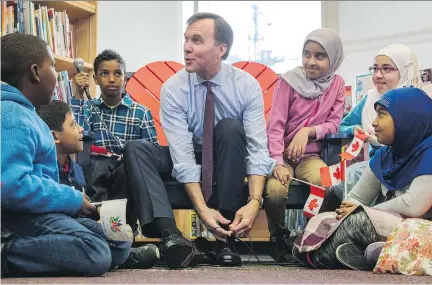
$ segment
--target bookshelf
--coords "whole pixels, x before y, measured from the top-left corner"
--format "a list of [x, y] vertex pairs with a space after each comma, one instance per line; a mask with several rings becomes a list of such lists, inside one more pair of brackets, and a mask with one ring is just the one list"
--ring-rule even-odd
[[[97, 1], [30, 1], [36, 5], [37, 4], [48, 9], [54, 9], [55, 12], [67, 14], [68, 23], [68, 27], [71, 35], [70, 40], [70, 46], [73, 51], [73, 57], [78, 57], [83, 59], [85, 63], [84, 69], [92, 78], [93, 74], [93, 68], [92, 63], [97, 54], [97, 37], [98, 33], [97, 26], [97, 11], [98, 5]], [[56, 69], [58, 72], [67, 71], [70, 80], [77, 72], [73, 64], [73, 58], [54, 51], [54, 57], [56, 61]], [[28, 2], [26, 1], [2, 1], [2, 17], [9, 15], [7, 11], [3, 11], [12, 2]], [[92, 81], [90, 88], [90, 92], [94, 97], [96, 93], [96, 85]], [[4, 34], [5, 26], [2, 20], [2, 35]], [[23, 11], [24, 20], [28, 20], [26, 13]], [[15, 11], [15, 22], [18, 17]], [[42, 15], [42, 22], [44, 20]]]
[[[243, 241], [248, 242], [250, 241], [255, 242], [269, 242], [269, 234], [266, 215], [264, 210], [261, 210], [250, 233], [250, 237], [242, 238]], [[177, 227], [184, 233], [187, 238], [193, 240], [197, 237], [191, 234], [193, 225], [192, 224], [193, 219], [191, 219], [191, 215], [195, 212], [192, 210], [174, 210], [174, 215], [176, 222]], [[135, 238], [135, 242], [141, 243], [142, 242], [150, 242], [154, 243], [160, 240], [156, 238], [145, 238], [141, 233]], [[214, 241], [216, 239], [205, 237], [210, 241]]]

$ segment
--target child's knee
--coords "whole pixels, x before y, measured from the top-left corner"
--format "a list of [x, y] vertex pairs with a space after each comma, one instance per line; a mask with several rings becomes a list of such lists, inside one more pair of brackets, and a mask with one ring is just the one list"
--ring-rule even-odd
[[288, 195], [288, 189], [289, 185], [284, 185], [278, 180], [272, 177], [273, 178], [268, 179], [266, 183], [265, 192], [265, 196], [266, 200], [274, 201], [277, 200], [286, 199]]
[[86, 254], [83, 256], [79, 256], [80, 260], [74, 263], [75, 265], [73, 269], [78, 276], [100, 276], [109, 270], [111, 266], [112, 261], [111, 252], [110, 248], [108, 244], [103, 238], [92, 235], [87, 236], [89, 237], [82, 237], [79, 241], [79, 245]]

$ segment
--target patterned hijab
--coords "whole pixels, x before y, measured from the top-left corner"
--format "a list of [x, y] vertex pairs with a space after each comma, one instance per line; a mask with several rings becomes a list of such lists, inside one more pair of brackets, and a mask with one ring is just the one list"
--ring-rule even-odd
[[394, 89], [385, 93], [375, 105], [379, 104], [389, 112], [394, 122], [395, 131], [393, 144], [390, 146], [384, 146], [378, 150], [370, 161], [370, 167], [379, 181], [390, 191], [401, 190], [410, 184], [415, 177], [422, 175], [432, 174], [432, 100], [425, 92], [420, 89], [412, 87]]
[[306, 38], [304, 42], [303, 49], [308, 41], [314, 41], [318, 43], [323, 47], [329, 58], [329, 69], [323, 77], [312, 80], [307, 77], [302, 66], [299, 66], [290, 71], [287, 72], [281, 76], [294, 90], [302, 96], [308, 98], [315, 98], [321, 95], [331, 84], [335, 73], [342, 63], [344, 58], [344, 54], [342, 42], [338, 34], [334, 30], [325, 28], [312, 31]]

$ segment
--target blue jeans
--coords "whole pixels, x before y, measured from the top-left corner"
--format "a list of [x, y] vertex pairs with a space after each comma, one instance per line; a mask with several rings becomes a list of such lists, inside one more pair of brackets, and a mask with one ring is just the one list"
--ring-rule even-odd
[[88, 218], [74, 218], [60, 213], [38, 214], [25, 214], [2, 211], [2, 227], [17, 235], [9, 244], [7, 251], [7, 268], [9, 272], [8, 276], [62, 275], [75, 276], [99, 276], [123, 263], [128, 257], [132, 242], [113, 241], [107, 239], [100, 224]]

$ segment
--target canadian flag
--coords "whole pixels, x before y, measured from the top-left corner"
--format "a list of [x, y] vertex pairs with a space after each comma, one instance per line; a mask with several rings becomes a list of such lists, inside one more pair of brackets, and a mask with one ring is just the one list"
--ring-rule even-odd
[[313, 217], [313, 216], [317, 215], [323, 202], [325, 190], [322, 188], [314, 186], [310, 186], [310, 194], [307, 201], [306, 202], [303, 211], [304, 209], [304, 215], [309, 218]]
[[356, 157], [360, 152], [363, 146], [365, 139], [366, 141], [367, 135], [365, 134], [357, 134], [347, 149], [341, 155], [342, 158], [346, 160], [351, 160]]
[[339, 163], [331, 166], [325, 167], [320, 168], [321, 184], [321, 186], [326, 187], [328, 187], [339, 184], [343, 181], [345, 180], [345, 164], [346, 162], [347, 161], [343, 160]]

